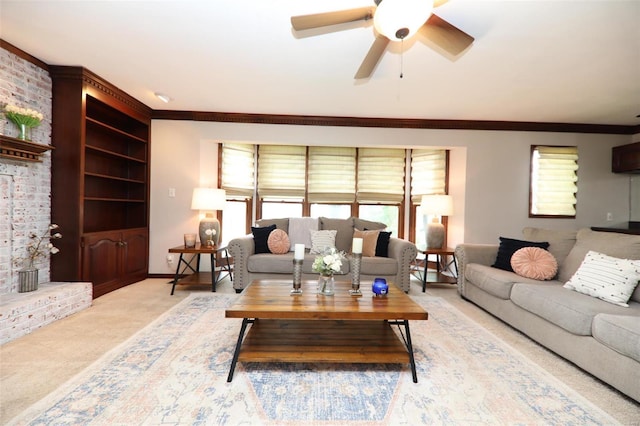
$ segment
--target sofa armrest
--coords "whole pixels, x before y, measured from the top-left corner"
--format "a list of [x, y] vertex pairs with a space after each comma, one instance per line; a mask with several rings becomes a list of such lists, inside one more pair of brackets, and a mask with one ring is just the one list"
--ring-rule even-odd
[[457, 262], [458, 270], [457, 285], [459, 294], [465, 297], [465, 269], [467, 264], [473, 263], [490, 266], [494, 263], [497, 255], [499, 246], [496, 244], [461, 244], [455, 247], [455, 255]]
[[227, 250], [233, 259], [234, 265], [234, 272], [233, 287], [237, 290], [243, 290], [249, 283], [248, 259], [253, 253], [254, 255], [255, 248], [253, 236], [246, 236], [233, 239], [228, 243]]
[[398, 273], [396, 277], [396, 284], [406, 293], [408, 293], [410, 289], [410, 270], [412, 262], [417, 258], [417, 249], [414, 243], [409, 241], [391, 237], [389, 241], [388, 252], [388, 257], [398, 260]]

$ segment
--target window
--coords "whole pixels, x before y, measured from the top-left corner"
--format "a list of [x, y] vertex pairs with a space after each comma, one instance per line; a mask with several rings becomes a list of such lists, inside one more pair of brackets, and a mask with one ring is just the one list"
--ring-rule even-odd
[[[224, 240], [249, 232], [247, 227], [253, 223], [252, 207], [256, 208], [256, 218], [298, 217], [302, 216], [346, 218], [356, 216], [364, 219], [386, 223], [395, 236], [413, 240], [424, 241], [424, 223], [421, 215], [416, 227], [416, 206], [420, 204], [422, 194], [446, 193], [447, 158], [448, 152], [444, 150], [422, 149], [417, 150], [403, 149], [276, 145], [256, 145], [237, 143], [223, 143], [220, 151], [221, 187], [227, 191], [228, 206], [223, 213]], [[413, 234], [409, 236], [405, 230], [405, 198], [411, 196], [410, 222]], [[407, 191], [407, 176], [411, 174], [411, 190]]]
[[354, 202], [356, 190], [356, 149], [345, 147], [309, 147], [308, 182], [307, 199], [309, 203], [335, 203], [350, 204]]
[[413, 238], [418, 247], [426, 247], [426, 235], [427, 225], [433, 218], [422, 213], [420, 206], [421, 200], [423, 195], [447, 194], [447, 174], [448, 152], [445, 150], [423, 149], [413, 149], [411, 152], [411, 188], [412, 220], [414, 232]]
[[250, 211], [247, 207], [248, 205], [246, 201], [227, 200], [226, 204], [223, 211], [221, 224], [222, 228], [221, 233], [222, 240], [227, 242], [234, 238], [240, 237], [247, 234], [247, 218]]
[[358, 151], [357, 185], [357, 202], [360, 204], [399, 204], [403, 201], [404, 197], [405, 157], [405, 150], [399, 149], [361, 148]]
[[577, 147], [539, 146], [532, 146], [531, 153], [531, 161], [529, 209], [529, 217], [560, 217], [573, 218], [576, 214], [576, 208], [578, 157]]
[[221, 237], [226, 241], [245, 235], [249, 232], [249, 225], [251, 213], [251, 207], [255, 189], [255, 146], [248, 144], [235, 144], [223, 143], [221, 149], [220, 159], [221, 169], [221, 188], [226, 190], [227, 203], [222, 213], [222, 224]]

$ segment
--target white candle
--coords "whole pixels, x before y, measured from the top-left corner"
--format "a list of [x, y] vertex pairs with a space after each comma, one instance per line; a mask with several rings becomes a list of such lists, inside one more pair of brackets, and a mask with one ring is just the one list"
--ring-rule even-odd
[[299, 260], [303, 260], [304, 258], [305, 245], [303, 244], [295, 244], [294, 249], [294, 259]]
[[363, 243], [363, 239], [361, 238], [353, 238], [352, 253], [358, 254], [356, 253], [362, 253]]

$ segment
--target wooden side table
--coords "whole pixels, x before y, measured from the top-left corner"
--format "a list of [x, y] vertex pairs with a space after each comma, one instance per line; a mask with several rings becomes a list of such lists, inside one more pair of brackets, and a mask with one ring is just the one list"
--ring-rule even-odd
[[[230, 264], [226, 246], [203, 246], [198, 242], [195, 247], [188, 248], [183, 245], [177, 246], [169, 249], [169, 253], [175, 253], [180, 254], [174, 277], [172, 284], [171, 295], [173, 295], [178, 281], [182, 283], [197, 284], [211, 284], [212, 292], [216, 292], [216, 285], [219, 280], [223, 270], [227, 271], [232, 280], [232, 267]], [[211, 263], [211, 273], [199, 272], [200, 262], [200, 256], [203, 254], [209, 254]], [[226, 260], [226, 265], [221, 265], [221, 267], [217, 267], [216, 262], [217, 253], [221, 253]], [[188, 270], [194, 272], [181, 280], [180, 276]], [[220, 269], [220, 274], [216, 274], [217, 269]]]
[[[422, 266], [423, 269], [420, 277], [422, 281], [422, 291], [425, 292], [427, 283], [444, 283], [455, 284], [458, 272], [456, 261], [453, 248], [446, 247], [439, 249], [429, 248], [422, 250], [418, 249], [418, 252], [424, 254], [425, 257], [416, 264], [416, 269], [418, 272]], [[436, 255], [436, 281], [427, 281], [428, 259], [429, 255]], [[452, 272], [456, 275], [453, 278], [442, 274], [445, 271], [450, 270], [451, 266], [454, 268]], [[447, 262], [447, 256], [451, 256], [451, 260]]]

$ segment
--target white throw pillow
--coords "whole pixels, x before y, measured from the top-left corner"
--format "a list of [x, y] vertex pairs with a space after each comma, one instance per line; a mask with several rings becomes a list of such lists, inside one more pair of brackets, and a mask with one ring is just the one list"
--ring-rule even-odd
[[290, 241], [290, 251], [294, 251], [295, 245], [298, 244], [304, 244], [306, 248], [311, 247], [311, 240], [309, 230], [317, 230], [319, 226], [318, 222], [318, 218], [308, 217], [289, 217], [288, 233], [287, 231]]
[[640, 260], [620, 259], [593, 251], [589, 251], [576, 272], [563, 287], [601, 299], [620, 306], [628, 307], [627, 303], [640, 279]]
[[323, 254], [327, 248], [335, 248], [335, 241], [337, 233], [337, 230], [316, 230], [318, 231], [310, 230], [311, 242], [311, 247], [310, 254]]

